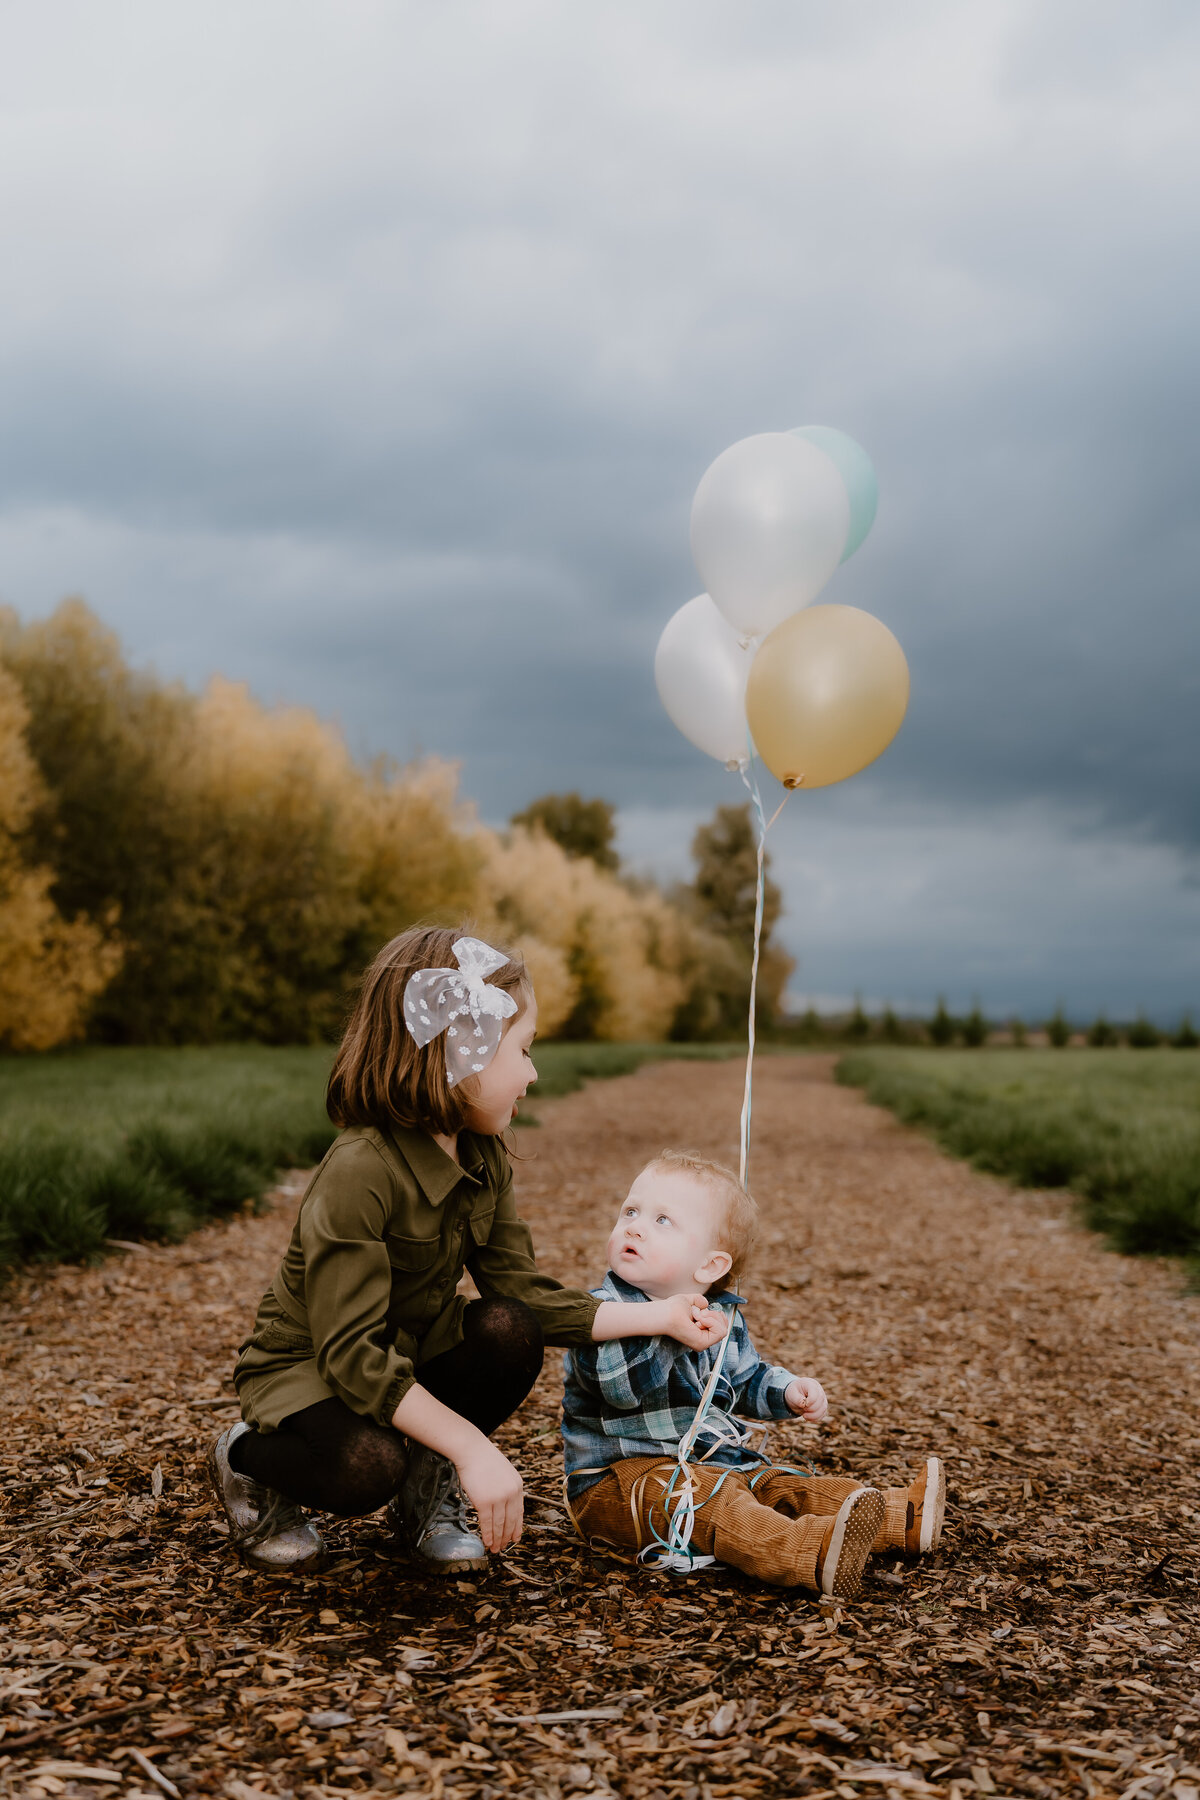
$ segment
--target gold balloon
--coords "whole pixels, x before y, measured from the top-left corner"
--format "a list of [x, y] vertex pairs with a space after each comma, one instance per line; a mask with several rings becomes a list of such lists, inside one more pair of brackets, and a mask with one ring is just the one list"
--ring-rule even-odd
[[807, 607], [786, 619], [765, 638], [751, 666], [746, 693], [746, 715], [758, 755], [785, 786], [823, 787], [848, 778], [875, 760], [895, 737], [905, 715], [911, 685], [904, 653], [891, 631], [869, 613], [850, 606], [825, 604]]

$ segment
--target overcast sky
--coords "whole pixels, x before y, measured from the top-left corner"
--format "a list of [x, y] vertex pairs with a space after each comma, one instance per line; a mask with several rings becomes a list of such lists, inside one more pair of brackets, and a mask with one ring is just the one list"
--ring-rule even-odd
[[866, 606], [897, 632], [913, 668], [913, 704], [899, 740], [874, 770], [839, 788], [793, 798], [772, 838], [798, 998], [982, 1002], [994, 1012], [1200, 1011], [1197, 334], [1200, 15], [1193, 0], [723, 0], [617, 0], [589, 9], [562, 0], [46, 2], [0, 18], [0, 597], [31, 617], [78, 591], [119, 631], [132, 658], [197, 685], [216, 670], [340, 720], [356, 750], [454, 756], [484, 817], [497, 821], [550, 787], [606, 796], [622, 808], [622, 843], [635, 866], [682, 874], [694, 824], [741, 786], [676, 735], [657, 705], [650, 664], [661, 625], [699, 587], [686, 544], [690, 498], [705, 466], [749, 432], [822, 422], [853, 432], [874, 457], [882, 494], [875, 532], [822, 596]]

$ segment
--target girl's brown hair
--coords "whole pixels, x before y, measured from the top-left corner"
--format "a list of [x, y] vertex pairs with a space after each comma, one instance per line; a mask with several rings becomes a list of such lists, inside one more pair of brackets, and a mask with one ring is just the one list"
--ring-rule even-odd
[[[462, 937], [475, 935], [469, 924], [455, 929], [416, 926], [398, 935], [381, 950], [364, 973], [359, 994], [329, 1078], [326, 1100], [328, 1115], [337, 1127], [397, 1124], [451, 1137], [464, 1127], [478, 1084], [474, 1077], [450, 1088], [446, 1070], [446, 1040], [442, 1033], [420, 1048], [407, 1028], [403, 1008], [404, 991], [409, 978], [417, 971], [440, 967], [458, 968], [452, 945]], [[508, 961], [486, 980], [515, 997], [519, 1011], [506, 1022], [511, 1025], [532, 999], [532, 986], [522, 958], [507, 950]]]

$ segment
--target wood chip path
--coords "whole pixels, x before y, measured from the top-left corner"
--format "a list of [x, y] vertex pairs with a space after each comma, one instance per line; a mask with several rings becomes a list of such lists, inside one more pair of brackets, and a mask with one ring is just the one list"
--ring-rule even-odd
[[[228, 1409], [230, 1360], [289, 1231], [302, 1180], [293, 1176], [264, 1215], [202, 1230], [178, 1247], [116, 1251], [104, 1267], [30, 1272], [4, 1295], [0, 1548], [0, 1794], [23, 1795], [430, 1796], [629, 1796], [633, 1800], [822, 1796], [1017, 1794], [1200, 1800], [1199, 1424], [1200, 1306], [1173, 1265], [1118, 1257], [1076, 1226], [1067, 1197], [1013, 1191], [962, 1166], [834, 1082], [828, 1058], [780, 1056], [758, 1066], [753, 1177], [766, 1224], [748, 1317], [761, 1348], [825, 1382], [835, 1410], [826, 1428], [779, 1427], [775, 1452], [880, 1481], [902, 1476], [928, 1448], [947, 1457], [952, 1503], [942, 1553], [920, 1565], [875, 1565], [859, 1602], [837, 1615], [723, 1569], [680, 1580], [593, 1557], [577, 1544], [558, 1506], [558, 1355], [501, 1441], [527, 1476], [530, 1526], [522, 1546], [470, 1584], [424, 1586], [391, 1556], [380, 1519], [329, 1523], [330, 1562], [313, 1578], [268, 1579], [231, 1561], [205, 1487], [199, 1458]], [[537, 1108], [542, 1128], [519, 1133], [519, 1188], [545, 1268], [569, 1282], [594, 1282], [615, 1205], [646, 1155], [669, 1143], [733, 1157], [741, 1086], [737, 1064], [662, 1064]]]

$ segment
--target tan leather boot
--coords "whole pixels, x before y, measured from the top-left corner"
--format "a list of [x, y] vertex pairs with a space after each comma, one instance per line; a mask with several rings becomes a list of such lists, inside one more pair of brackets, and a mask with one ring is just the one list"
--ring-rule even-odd
[[885, 1515], [884, 1497], [881, 1491], [863, 1486], [850, 1494], [827, 1524], [816, 1566], [816, 1583], [821, 1594], [840, 1600], [853, 1600], [860, 1587], [866, 1562]]
[[907, 1488], [885, 1488], [886, 1512], [882, 1527], [873, 1545], [874, 1553], [900, 1553], [911, 1557], [926, 1554], [938, 1549], [943, 1528], [946, 1494], [945, 1466], [939, 1457], [929, 1455], [920, 1474]]

